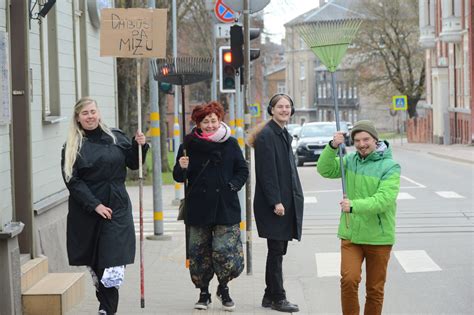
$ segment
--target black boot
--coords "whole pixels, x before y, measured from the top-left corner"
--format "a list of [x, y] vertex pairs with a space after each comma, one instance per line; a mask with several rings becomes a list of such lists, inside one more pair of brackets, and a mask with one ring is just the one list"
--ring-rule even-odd
[[203, 310], [207, 310], [209, 305], [210, 303], [211, 305], [211, 295], [209, 292], [207, 287], [205, 288], [201, 288], [201, 290], [198, 302], [195, 303], [195, 309]]
[[291, 313], [300, 311], [299, 310], [298, 305], [291, 303], [286, 299], [285, 299], [275, 302], [272, 303], [271, 308], [274, 310], [278, 310], [276, 311]]
[[229, 289], [227, 285], [223, 285], [219, 284], [216, 295], [218, 299], [222, 302], [223, 308], [226, 311], [234, 311], [235, 309], [235, 304], [231, 298], [229, 294]]

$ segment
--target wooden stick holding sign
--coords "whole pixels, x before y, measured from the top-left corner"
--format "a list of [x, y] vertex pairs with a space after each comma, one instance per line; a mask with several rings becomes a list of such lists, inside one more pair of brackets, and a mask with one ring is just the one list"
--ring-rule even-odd
[[[141, 58], [164, 58], [166, 53], [166, 35], [167, 9], [144, 9], [140, 8], [126, 9], [118, 8], [120, 9], [102, 9], [101, 14], [100, 45], [101, 45], [100, 55], [127, 58], [137, 58], [137, 106], [138, 130], [142, 133], [141, 110]], [[143, 245], [144, 241], [143, 228], [143, 184], [142, 147], [139, 145], [139, 213], [140, 235], [140, 300], [141, 308], [145, 308], [144, 287], [144, 266]]]

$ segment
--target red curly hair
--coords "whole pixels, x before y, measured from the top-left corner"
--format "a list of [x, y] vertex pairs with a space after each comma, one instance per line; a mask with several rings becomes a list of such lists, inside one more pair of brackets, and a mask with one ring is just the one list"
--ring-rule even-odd
[[218, 117], [218, 119], [222, 121], [224, 117], [225, 113], [223, 106], [218, 102], [216, 101], [212, 101], [208, 103], [196, 106], [193, 110], [191, 116], [192, 121], [194, 121], [197, 125], [207, 116], [213, 113]]

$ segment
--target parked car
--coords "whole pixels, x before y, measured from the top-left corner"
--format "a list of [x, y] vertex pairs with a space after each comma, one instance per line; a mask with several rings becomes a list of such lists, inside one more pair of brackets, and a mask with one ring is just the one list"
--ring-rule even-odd
[[293, 137], [291, 145], [292, 147], [293, 152], [295, 155], [296, 150], [297, 142], [302, 126], [298, 125], [297, 127], [293, 128], [291, 132], [290, 133], [292, 136]]
[[[303, 125], [296, 139], [295, 161], [298, 166], [302, 166], [306, 162], [317, 162], [321, 153], [327, 144], [331, 141], [336, 130], [336, 122], [311, 122]], [[346, 153], [344, 149], [344, 154]]]
[[340, 127], [341, 131], [345, 132], [345, 145], [347, 146], [351, 146], [353, 143], [350, 135], [352, 128], [352, 124], [349, 122], [344, 121], [340, 121]]
[[290, 134], [290, 135], [294, 135], [294, 131], [299, 128], [301, 128], [301, 125], [297, 124], [287, 124], [286, 129], [287, 127], [287, 129]]

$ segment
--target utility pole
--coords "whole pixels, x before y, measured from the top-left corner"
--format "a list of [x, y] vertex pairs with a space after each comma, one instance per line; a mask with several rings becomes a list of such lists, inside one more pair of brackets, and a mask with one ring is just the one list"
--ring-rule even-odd
[[[173, 139], [173, 143], [175, 161], [177, 156], [180, 143], [180, 138], [179, 115], [179, 98], [178, 87], [179, 86], [175, 85], [174, 90], [174, 116]], [[173, 56], [176, 61], [177, 55], [177, 11], [176, 0], [172, 0], [172, 11], [173, 45]], [[175, 200], [173, 200], [173, 204], [178, 205], [181, 198], [181, 184], [176, 182], [175, 183]], [[181, 124], [185, 124], [184, 119]]]
[[[161, 142], [160, 138], [161, 134], [159, 104], [158, 82], [154, 79], [151, 63], [155, 61], [153, 59], [149, 59], [150, 66], [149, 71], [150, 114], [151, 130], [150, 134], [151, 136], [152, 151], [153, 189], [153, 213], [154, 235], [148, 236], [147, 239], [152, 240], [168, 240], [172, 237], [164, 235], [164, 218], [163, 209], [162, 186], [162, 179], [161, 172], [162, 168], [161, 159]], [[156, 0], [148, 0], [148, 7], [154, 9], [156, 8]]]
[[[250, 29], [249, 12], [250, 4], [249, 0], [244, 0], [244, 77], [244, 113], [245, 131], [249, 131], [251, 121], [248, 107], [249, 101], [250, 64]], [[246, 233], [247, 239], [246, 243], [247, 261], [247, 274], [252, 276], [252, 203], [251, 172], [249, 174], [246, 185]], [[249, 166], [251, 166], [251, 152], [250, 148], [247, 144], [245, 147], [245, 158]]]

